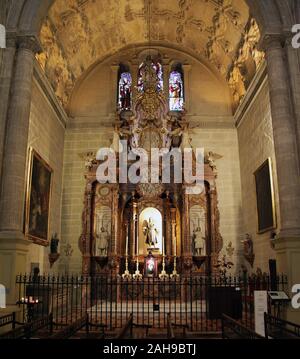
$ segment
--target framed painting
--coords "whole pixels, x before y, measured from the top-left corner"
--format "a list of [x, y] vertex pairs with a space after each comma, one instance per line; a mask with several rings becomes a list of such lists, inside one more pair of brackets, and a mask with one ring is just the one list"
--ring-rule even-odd
[[276, 221], [275, 204], [273, 183], [272, 168], [272, 163], [269, 157], [254, 173], [255, 178], [256, 190], [257, 214], [257, 218], [258, 228], [257, 232], [260, 234], [276, 228]]
[[35, 150], [31, 149], [29, 156], [29, 166], [27, 186], [27, 193], [25, 213], [25, 233], [27, 238], [38, 244], [46, 246], [49, 244], [49, 223], [50, 211], [51, 189], [53, 171], [50, 167]]

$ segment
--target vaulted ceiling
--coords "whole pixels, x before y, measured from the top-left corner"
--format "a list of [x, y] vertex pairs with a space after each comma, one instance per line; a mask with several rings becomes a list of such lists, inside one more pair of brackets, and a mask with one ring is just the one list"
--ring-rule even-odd
[[199, 58], [206, 58], [225, 78], [229, 79], [241, 45], [247, 36], [249, 28], [249, 10], [244, 0], [75, 0], [56, 0], [49, 13], [42, 27], [40, 37], [44, 52], [38, 56], [38, 60], [44, 69], [57, 95], [63, 104], [67, 104], [72, 89], [77, 79], [95, 62], [114, 54], [126, 46], [130, 46], [149, 43], [177, 47]]

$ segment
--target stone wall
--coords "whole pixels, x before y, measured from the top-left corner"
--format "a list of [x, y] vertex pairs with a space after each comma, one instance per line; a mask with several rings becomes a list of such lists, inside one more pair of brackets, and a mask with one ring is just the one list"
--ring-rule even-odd
[[[274, 184], [276, 208], [278, 208], [276, 165], [273, 136], [272, 122], [270, 104], [268, 83], [266, 79], [258, 90], [241, 119], [238, 128], [238, 135], [241, 173], [242, 195], [243, 211], [244, 231], [252, 236], [254, 243], [255, 260], [253, 268], [254, 272], [259, 267], [263, 271], [268, 272], [268, 260], [275, 257], [275, 251], [272, 249], [270, 239], [270, 231], [263, 234], [257, 234], [257, 227], [256, 193], [254, 173], [270, 156], [272, 161]], [[278, 216], [279, 212], [277, 209], [277, 222], [280, 223]], [[250, 266], [247, 263], [247, 269], [252, 270]]]
[[[221, 254], [225, 254], [227, 260], [233, 261], [234, 265], [230, 272], [237, 274], [240, 269], [241, 261], [241, 247], [240, 238], [243, 231], [242, 218], [241, 193], [240, 172], [237, 132], [235, 128], [229, 129], [201, 129], [193, 130], [192, 143], [195, 147], [204, 147], [205, 151], [211, 151], [223, 157], [215, 161], [217, 168], [218, 176], [216, 182], [218, 198], [218, 206], [220, 213], [220, 232], [222, 236], [224, 245]], [[229, 251], [225, 250], [231, 242], [234, 249], [233, 256], [229, 255]]]
[[[57, 232], [60, 238], [61, 226], [61, 207], [62, 185], [63, 156], [64, 146], [64, 137], [65, 129], [57, 114], [54, 111], [52, 106], [35, 78], [34, 78], [33, 86], [28, 144], [28, 148], [32, 147], [49, 165], [53, 169], [52, 188], [50, 207], [50, 230], [49, 228], [50, 238], [53, 233]], [[27, 271], [30, 272], [31, 263], [39, 263], [42, 271], [49, 272], [48, 254], [50, 249], [36, 244], [30, 244], [29, 251], [27, 258]], [[57, 264], [55, 264], [52, 270], [56, 269]]]
[[110, 144], [109, 139], [111, 136], [111, 130], [100, 129], [93, 127], [87, 127], [85, 128], [70, 129], [66, 130], [64, 157], [64, 176], [63, 187], [62, 210], [62, 234], [63, 246], [69, 243], [72, 247], [73, 252], [71, 257], [63, 257], [60, 262], [60, 270], [75, 273], [81, 273], [82, 256], [79, 250], [78, 242], [82, 229], [82, 216], [85, 185], [86, 184], [84, 176], [85, 168], [85, 161], [82, 155], [89, 151], [96, 151], [101, 147], [106, 147]]

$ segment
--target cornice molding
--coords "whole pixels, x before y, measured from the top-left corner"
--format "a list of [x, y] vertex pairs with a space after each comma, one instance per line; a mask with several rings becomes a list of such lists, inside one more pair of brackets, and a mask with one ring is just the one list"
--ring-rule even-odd
[[[190, 129], [235, 129], [235, 124], [233, 116], [196, 115], [187, 115], [186, 117], [188, 120], [190, 125]], [[100, 128], [112, 130], [113, 128], [114, 117], [112, 113], [107, 115], [97, 116], [86, 116], [70, 118], [67, 124], [67, 129], [73, 129], [71, 130], [80, 129], [93, 129], [95, 128], [102, 129]]]
[[255, 75], [249, 87], [245, 96], [236, 111], [234, 117], [235, 126], [238, 128], [242, 123], [245, 117], [245, 115], [258, 94], [260, 89], [267, 79], [267, 70], [266, 61], [264, 61]]
[[61, 124], [64, 128], [66, 128], [69, 118], [64, 109], [58, 100], [49, 82], [36, 59], [34, 62], [34, 78], [37, 82], [41, 88], [44, 94], [49, 102], [51, 106], [58, 118]]

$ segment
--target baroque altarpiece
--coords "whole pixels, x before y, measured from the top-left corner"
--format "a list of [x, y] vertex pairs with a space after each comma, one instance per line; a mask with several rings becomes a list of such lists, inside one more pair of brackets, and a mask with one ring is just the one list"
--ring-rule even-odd
[[[82, 232], [79, 241], [83, 264], [82, 269], [84, 275], [98, 276], [110, 272], [120, 275], [127, 273], [135, 274], [137, 267], [142, 276], [147, 275], [159, 276], [162, 271], [168, 275], [177, 271], [178, 275], [197, 274], [210, 275], [215, 273], [218, 259], [223, 243], [219, 230], [219, 215], [216, 182], [217, 173], [213, 154], [205, 151], [204, 162], [204, 185], [201, 193], [190, 193], [191, 184], [177, 183], [171, 175], [171, 183], [120, 183], [100, 183], [97, 179], [97, 169], [102, 162], [96, 159], [96, 153], [87, 154], [85, 175], [86, 181], [82, 219]], [[120, 153], [125, 150], [119, 144], [126, 142], [126, 151], [141, 148], [151, 156], [151, 148], [171, 150], [175, 148], [181, 149], [188, 148], [192, 150], [189, 132], [189, 125], [185, 111], [170, 111], [169, 103], [161, 88], [157, 74], [151, 58], [146, 58], [142, 75], [143, 89], [133, 92], [131, 108], [121, 109], [117, 112], [111, 149], [117, 152], [117, 174], [120, 169], [119, 162]], [[158, 170], [161, 179], [162, 166], [160, 163]], [[193, 154], [193, 168], [195, 165], [195, 154]], [[147, 262], [150, 257], [149, 268]]]

